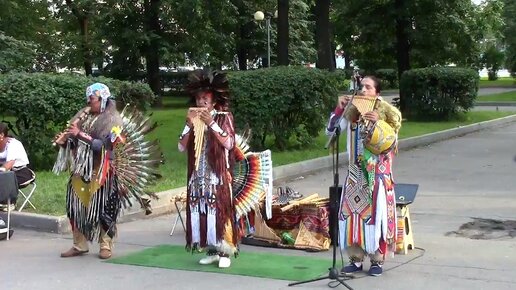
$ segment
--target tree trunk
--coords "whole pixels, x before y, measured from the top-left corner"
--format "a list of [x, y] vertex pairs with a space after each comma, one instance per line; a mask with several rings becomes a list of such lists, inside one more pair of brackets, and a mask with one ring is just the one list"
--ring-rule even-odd
[[277, 35], [278, 53], [278, 65], [282, 65], [289, 66], [289, 56], [288, 52], [289, 38], [289, 22], [288, 18], [289, 12], [289, 0], [277, 0], [278, 12], [278, 31]]
[[84, 11], [80, 11], [72, 0], [66, 0], [67, 6], [71, 9], [72, 13], [77, 19], [79, 25], [81, 37], [81, 42], [80, 46], [82, 51], [83, 58], [83, 62], [85, 73], [88, 76], [92, 74], [92, 68], [91, 51], [89, 43], [88, 22], [88, 13]]
[[345, 69], [350, 69], [351, 67], [351, 59], [350, 54], [345, 51], [343, 55], [343, 56], [345, 60]]
[[82, 18], [78, 18], [79, 26], [80, 24], [81, 40], [81, 45], [83, 56], [83, 61], [85, 73], [88, 76], [92, 75], [92, 66], [91, 53], [89, 44], [88, 33], [88, 22], [89, 24], [88, 18], [84, 17], [80, 17]]
[[[398, 80], [401, 81], [401, 76], [403, 72], [410, 69], [410, 42], [408, 36], [408, 31], [411, 27], [411, 23], [409, 20], [407, 13], [406, 4], [406, 0], [395, 0], [396, 20], [396, 38], [397, 60], [398, 76]], [[404, 99], [404, 91], [400, 86], [400, 98], [399, 102], [400, 106], [400, 110], [402, 113], [406, 113], [406, 109]]]
[[237, 49], [237, 53], [238, 63], [239, 70], [247, 70], [247, 55], [246, 36], [247, 32], [245, 24], [240, 24], [239, 27], [239, 31], [236, 48]]
[[249, 20], [243, 20], [241, 19], [247, 16], [245, 3], [243, 1], [239, 1], [233, 0], [231, 3], [237, 7], [240, 18], [238, 28], [238, 33], [237, 31], [238, 38], [236, 44], [238, 63], [239, 70], [247, 70], [247, 66], [248, 48], [247, 42], [249, 31], [249, 27], [250, 23]]
[[330, 25], [329, 16], [330, 0], [317, 0], [315, 8], [316, 33], [315, 33], [317, 49], [317, 58], [316, 67], [322, 69], [327, 69], [331, 71], [335, 70], [335, 62], [334, 58], [335, 58], [332, 48], [330, 34]]
[[335, 52], [337, 51], [337, 46], [335, 42], [333, 40], [333, 28], [331, 24], [330, 22], [329, 29], [330, 48], [331, 49], [330, 52], [331, 58], [330, 56], [332, 71], [336, 69], [336, 56]]
[[162, 100], [161, 83], [159, 71], [159, 48], [161, 37], [160, 38], [161, 33], [160, 29], [159, 14], [160, 0], [145, 0], [145, 9], [147, 33], [150, 37], [150, 40], [145, 49], [146, 66], [147, 74], [147, 81], [151, 89], [158, 98], [153, 106], [162, 107]]

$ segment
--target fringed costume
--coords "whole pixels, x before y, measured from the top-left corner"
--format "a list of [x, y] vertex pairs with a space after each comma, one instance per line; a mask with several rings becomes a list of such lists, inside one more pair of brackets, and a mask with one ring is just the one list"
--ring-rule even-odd
[[[110, 165], [112, 156], [111, 130], [117, 126], [122, 127], [122, 119], [113, 102], [109, 101], [103, 113], [97, 115], [87, 114], [84, 120], [78, 124], [81, 132], [76, 138], [70, 138], [65, 147], [61, 147], [54, 169], [56, 173], [67, 169], [69, 157], [71, 161], [71, 174], [67, 187], [66, 203], [67, 209], [67, 214], [73, 230], [82, 233], [89, 242], [100, 236], [102, 230], [112, 239], [116, 232], [116, 219], [120, 209], [120, 198], [117, 191], [118, 187], [116, 177]], [[84, 109], [77, 114], [82, 114]]]
[[[187, 88], [198, 105], [203, 105], [205, 121], [196, 120], [194, 124], [188, 124], [189, 117], [180, 138], [178, 146], [180, 151], [188, 151], [187, 186], [187, 206], [186, 249], [191, 250], [207, 247], [208, 257], [201, 259], [200, 264], [208, 264], [218, 261], [221, 268], [229, 267], [230, 263], [229, 256], [238, 254], [238, 244], [241, 237], [246, 235], [254, 230], [254, 211], [265, 198], [267, 205], [267, 216], [271, 215], [272, 191], [272, 163], [270, 151], [258, 152], [250, 152], [245, 138], [236, 135], [232, 115], [228, 110], [228, 83], [225, 75], [216, 71], [202, 70], [190, 74], [190, 83]], [[211, 108], [211, 123], [206, 113]], [[189, 109], [190, 112], [200, 111], [198, 107]]]
[[98, 238], [102, 248], [111, 251], [112, 245], [112, 240], [116, 234], [116, 223], [123, 201], [130, 203], [131, 198], [135, 198], [141, 202], [145, 186], [154, 181], [158, 176], [156, 169], [160, 162], [159, 150], [155, 142], [148, 142], [142, 137], [156, 127], [138, 111], [125, 111], [121, 114], [117, 111], [115, 102], [109, 99], [110, 95], [109, 89], [103, 84], [97, 83], [89, 87], [86, 94], [87, 98], [91, 96], [97, 97], [102, 101], [101, 112], [96, 114], [90, 113], [90, 106], [80, 110], [71, 122], [77, 125], [80, 131], [76, 137], [70, 135], [66, 137], [66, 141], [61, 145], [53, 171], [57, 173], [70, 169], [71, 175], [67, 186], [66, 203], [67, 215], [70, 221], [74, 235], [74, 248], [61, 257], [73, 256], [86, 252], [88, 248], [87, 242]]
[[[232, 114], [227, 111], [228, 105], [228, 85], [225, 74], [203, 70], [190, 74], [190, 82], [186, 89], [191, 93], [194, 102], [197, 96], [209, 94], [215, 107], [210, 113], [213, 120], [212, 124], [199, 123], [197, 128], [191, 128], [198, 133], [190, 134], [190, 126], [186, 125], [180, 137], [179, 151], [187, 151], [188, 157], [187, 180], [187, 216], [186, 247], [191, 250], [202, 248], [208, 248], [208, 254], [213, 255], [229, 256], [237, 254], [238, 238], [235, 222], [235, 212], [232, 189], [234, 157], [235, 131]], [[194, 140], [198, 137], [202, 135], [202, 140]]]
[[[351, 103], [345, 113], [342, 109], [337, 108], [330, 118], [328, 130], [336, 126], [347, 130], [347, 149], [349, 156], [348, 174], [343, 189], [339, 214], [340, 247], [348, 249], [348, 254], [352, 262], [361, 262], [365, 254], [369, 254], [373, 263], [382, 264], [387, 250], [394, 249], [396, 238], [396, 210], [394, 184], [391, 168], [394, 152], [390, 151], [375, 155], [364, 146], [365, 137], [363, 133], [364, 125], [358, 121], [359, 114], [357, 108]], [[379, 116], [379, 122], [386, 122], [395, 130], [396, 134], [401, 126], [401, 113], [394, 107], [378, 97], [376, 104], [376, 111]]]
[[[232, 255], [237, 252], [237, 236], [234, 221], [235, 214], [232, 199], [231, 185], [232, 179], [232, 168], [234, 161], [232, 151], [234, 144], [234, 134], [233, 118], [231, 114], [219, 114], [213, 112], [215, 122], [222, 131], [216, 132], [210, 128], [205, 129], [208, 131], [204, 134], [203, 146], [200, 156], [200, 164], [197, 171], [194, 167], [194, 143], [192, 139], [188, 147], [188, 161], [187, 230], [187, 246], [193, 248], [212, 246], [222, 253]], [[225, 147], [216, 140], [214, 134], [226, 135], [229, 146]]]

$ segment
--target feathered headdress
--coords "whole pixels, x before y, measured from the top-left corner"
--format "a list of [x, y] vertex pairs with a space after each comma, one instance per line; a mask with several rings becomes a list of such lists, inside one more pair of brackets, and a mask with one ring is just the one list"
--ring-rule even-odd
[[186, 91], [191, 95], [191, 99], [193, 103], [195, 103], [195, 99], [200, 92], [211, 92], [214, 98], [215, 106], [217, 110], [225, 110], [228, 108], [229, 96], [229, 86], [226, 74], [219, 71], [212, 71], [208, 69], [201, 70], [197, 70], [190, 74], [188, 78], [190, 83], [186, 87]]

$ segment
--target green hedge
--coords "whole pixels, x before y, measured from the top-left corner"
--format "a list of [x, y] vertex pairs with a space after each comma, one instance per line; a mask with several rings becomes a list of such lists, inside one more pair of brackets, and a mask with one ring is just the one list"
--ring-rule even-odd
[[479, 76], [477, 72], [472, 69], [448, 67], [433, 67], [431, 68], [413, 69], [403, 73], [400, 82], [400, 89], [405, 106], [404, 115], [412, 119], [429, 120], [448, 120], [456, 116], [460, 112], [467, 111], [473, 107], [478, 90]]
[[37, 169], [50, 169], [55, 158], [55, 150], [51, 145], [51, 141], [55, 134], [64, 129], [68, 120], [81, 108], [86, 105], [85, 90], [88, 85], [97, 82], [105, 83], [110, 89], [117, 101], [117, 105], [120, 109], [126, 103], [136, 104], [140, 109], [146, 109], [155, 96], [146, 84], [125, 82], [106, 78], [89, 78], [84, 76], [72, 74], [28, 73], [10, 73], [8, 74], [0, 74], [0, 114], [12, 123], [15, 129], [15, 133], [22, 142], [28, 152], [31, 165]]
[[345, 74], [341, 73], [331, 73], [323, 70], [301, 67], [275, 67], [250, 71], [243, 71], [228, 73], [232, 98], [232, 110], [235, 116], [236, 124], [238, 129], [250, 128], [252, 132], [251, 144], [255, 150], [262, 149], [269, 145], [265, 143], [268, 137], [273, 140], [274, 148], [280, 150], [303, 148], [310, 145], [323, 128], [330, 111], [335, 104], [338, 89], [343, 89]]
[[381, 82], [382, 90], [393, 89], [395, 89], [399, 87], [398, 81], [397, 70], [393, 69], [379, 69], [375, 71], [374, 75], [381, 80]]
[[350, 80], [353, 74], [353, 68], [345, 68], [343, 69], [336, 69], [335, 72], [339, 73], [344, 74], [344, 78], [349, 80], [349, 78]]

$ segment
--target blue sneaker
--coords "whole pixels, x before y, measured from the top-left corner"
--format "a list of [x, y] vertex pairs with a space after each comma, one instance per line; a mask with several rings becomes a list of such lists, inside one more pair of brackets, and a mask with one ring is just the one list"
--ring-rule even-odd
[[381, 276], [383, 271], [382, 267], [378, 264], [374, 263], [376, 264], [372, 264], [368, 272], [369, 275], [374, 276]]
[[345, 273], [348, 274], [357, 272], [362, 271], [363, 268], [362, 263], [357, 263], [360, 265], [358, 266], [357, 267], [356, 263], [351, 262], [349, 265], [345, 266], [341, 269], [341, 273]]

